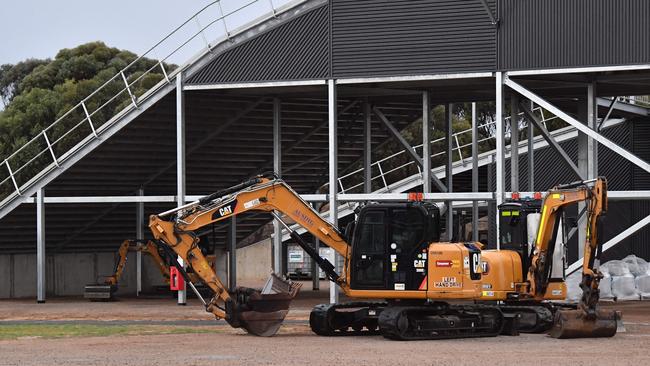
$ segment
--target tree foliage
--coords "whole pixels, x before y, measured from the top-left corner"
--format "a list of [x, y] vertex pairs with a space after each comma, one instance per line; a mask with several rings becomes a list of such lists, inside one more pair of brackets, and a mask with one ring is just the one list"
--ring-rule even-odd
[[[70, 49], [61, 49], [54, 59], [29, 59], [13, 65], [7, 64], [0, 66], [0, 93], [5, 109], [0, 112], [0, 158], [7, 157], [56, 120], [65, 115], [57, 126], [48, 130], [48, 137], [57, 153], [62, 153], [90, 133], [90, 125], [84, 122], [85, 114], [82, 108], [77, 108], [67, 115], [68, 111], [101, 87], [103, 88], [86, 100], [85, 104], [90, 113], [96, 111], [92, 118], [94, 127], [98, 128], [131, 102], [129, 95], [124, 89], [125, 85], [121, 77], [114, 78], [119, 72], [137, 59], [137, 55], [129, 51], [109, 47], [101, 42], [92, 42]], [[134, 84], [130, 87], [134, 95], [140, 96], [163, 78], [162, 71], [155, 60], [142, 58], [129, 67], [124, 72], [129, 82]], [[45, 141], [39, 142], [24, 150], [23, 156], [14, 156], [11, 162], [14, 167], [26, 162], [45, 147]], [[33, 166], [22, 173], [37, 171], [43, 167], [33, 162]], [[48, 155], [38, 157], [42, 164], [51, 163], [47, 161]], [[165, 65], [168, 72], [176, 66]]]
[[[0, 113], [0, 160], [8, 157], [33, 138], [38, 138], [19, 153], [11, 157], [10, 162], [14, 170], [29, 162], [17, 176], [19, 183], [52, 162], [50, 153], [38, 153], [47, 149], [46, 140], [37, 136], [60, 117], [60, 122], [46, 131], [55, 153], [59, 156], [92, 132], [83, 109], [76, 106], [83, 100], [91, 116], [95, 130], [129, 104], [131, 100], [121, 76], [115, 77], [122, 69], [129, 83], [131, 91], [137, 98], [165, 77], [156, 61], [145, 58], [139, 59], [135, 53], [107, 46], [101, 42], [92, 42], [69, 49], [63, 49], [52, 59], [39, 60], [29, 59], [13, 65], [7, 64], [0, 66], [0, 96], [5, 107]], [[173, 71], [174, 65], [164, 65], [168, 72]], [[5, 174], [0, 174], [1, 181]]]

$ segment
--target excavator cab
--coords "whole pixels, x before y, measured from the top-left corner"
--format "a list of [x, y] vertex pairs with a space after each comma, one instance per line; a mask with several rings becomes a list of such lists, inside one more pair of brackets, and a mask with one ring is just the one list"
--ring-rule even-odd
[[367, 204], [358, 213], [359, 217], [351, 235], [352, 249], [351, 266], [351, 288], [361, 290], [416, 290], [421, 289], [426, 277], [427, 261], [427, 250], [429, 243], [438, 241], [440, 234], [440, 211], [434, 204], [419, 202], [388, 204]]
[[[533, 243], [528, 237], [534, 236], [538, 225], [531, 225], [530, 221], [536, 218], [531, 214], [538, 214], [541, 212], [542, 200], [538, 199], [522, 198], [524, 199], [514, 199], [506, 201], [498, 207], [499, 215], [500, 245], [501, 249], [513, 250], [520, 254], [522, 266], [522, 273], [527, 273], [530, 265], [530, 259]], [[539, 221], [539, 215], [537, 215], [537, 221]]]

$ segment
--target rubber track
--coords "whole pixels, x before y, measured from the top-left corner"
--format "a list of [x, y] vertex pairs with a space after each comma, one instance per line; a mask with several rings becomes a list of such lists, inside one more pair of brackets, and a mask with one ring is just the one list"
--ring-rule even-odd
[[[310, 327], [315, 334], [323, 336], [371, 335], [375, 335], [379, 333], [376, 318], [387, 305], [386, 303], [370, 302], [349, 302], [351, 303], [333, 304], [322, 304], [315, 306], [310, 315]], [[372, 308], [377, 311], [377, 315], [365, 319], [361, 321], [357, 320], [351, 322], [346, 320], [348, 313], [339, 313], [338, 310], [352, 308]]]
[[[381, 334], [387, 338], [395, 340], [429, 340], [459, 338], [486, 337], [498, 336], [501, 332], [504, 324], [503, 314], [497, 307], [481, 305], [451, 306], [446, 307], [432, 306], [419, 306], [391, 307], [384, 309], [379, 318], [379, 326]], [[449, 319], [448, 327], [426, 329], [421, 326], [426, 325], [427, 317], [434, 317], [438, 322], [445, 323], [445, 319]], [[403, 316], [407, 316], [408, 322], [405, 322]], [[460, 321], [457, 325], [456, 320]]]

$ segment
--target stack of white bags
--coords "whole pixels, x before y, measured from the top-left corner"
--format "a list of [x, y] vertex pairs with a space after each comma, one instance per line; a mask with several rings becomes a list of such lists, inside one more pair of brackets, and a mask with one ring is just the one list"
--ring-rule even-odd
[[[599, 287], [601, 299], [618, 301], [650, 299], [650, 264], [643, 259], [639, 258], [634, 255], [630, 255], [621, 260], [615, 260], [609, 261], [601, 265], [599, 269], [603, 273], [604, 277], [601, 281]], [[581, 276], [579, 271], [567, 277], [567, 281], [568, 295], [567, 300], [572, 301], [579, 301], [582, 292], [579, 287]]]

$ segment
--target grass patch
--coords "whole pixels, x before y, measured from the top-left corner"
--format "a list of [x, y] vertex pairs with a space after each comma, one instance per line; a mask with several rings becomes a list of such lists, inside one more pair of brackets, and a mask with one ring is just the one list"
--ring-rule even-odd
[[106, 325], [84, 324], [22, 324], [20, 325], [0, 325], [0, 340], [11, 340], [26, 337], [53, 338], [80, 337], [100, 337], [120, 335], [148, 335], [171, 334], [206, 333], [214, 333], [220, 331], [211, 327], [207, 327], [203, 326], [199, 327], [152, 325]]

